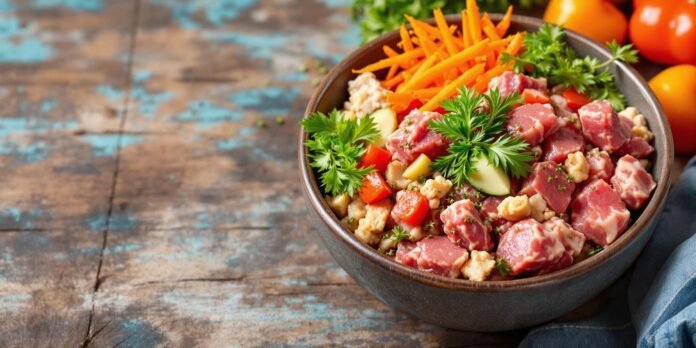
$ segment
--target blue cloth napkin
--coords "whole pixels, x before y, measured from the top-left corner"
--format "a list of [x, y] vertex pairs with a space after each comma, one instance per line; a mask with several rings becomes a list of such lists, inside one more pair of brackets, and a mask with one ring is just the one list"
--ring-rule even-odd
[[608, 298], [605, 307], [588, 319], [550, 323], [531, 330], [522, 342], [520, 347], [692, 347], [696, 345], [696, 156], [687, 165], [677, 185], [669, 195], [664, 211], [660, 217], [652, 237], [633, 268], [613, 285], [605, 294]]

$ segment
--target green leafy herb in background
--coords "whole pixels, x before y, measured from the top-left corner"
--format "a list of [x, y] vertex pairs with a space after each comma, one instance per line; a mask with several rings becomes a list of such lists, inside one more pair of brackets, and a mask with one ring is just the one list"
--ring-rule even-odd
[[587, 56], [583, 58], [578, 57], [577, 52], [566, 43], [563, 28], [546, 24], [536, 32], [527, 34], [524, 40], [525, 50], [517, 57], [503, 56], [503, 62], [514, 61], [516, 70], [537, 77], [547, 77], [551, 84], [572, 87], [593, 99], [606, 99], [610, 101], [615, 110], [622, 110], [625, 106], [625, 97], [619, 91], [615, 83], [613, 74], [607, 68], [611, 63], [618, 61], [633, 63], [638, 60], [637, 51], [630, 45], [620, 46], [614, 42], [607, 44], [612, 54], [611, 59], [602, 63], [596, 58]]
[[310, 139], [305, 143], [309, 151], [310, 166], [314, 168], [319, 172], [322, 186], [325, 192], [334, 196], [344, 193], [352, 195], [360, 188], [363, 178], [371, 172], [373, 168], [357, 168], [358, 163], [365, 150], [364, 143], [373, 139], [379, 134], [372, 117], [365, 117], [357, 119], [346, 119], [340, 111], [334, 110], [327, 115], [319, 112], [314, 113], [309, 117], [302, 120], [301, 124], [310, 135]]
[[452, 143], [448, 150], [448, 154], [435, 160], [432, 166], [446, 177], [458, 184], [463, 183], [475, 169], [475, 163], [481, 155], [486, 156], [492, 164], [517, 177], [523, 177], [531, 171], [530, 163], [535, 159], [527, 143], [520, 138], [505, 132], [505, 126], [508, 116], [514, 105], [523, 102], [517, 93], [507, 96], [502, 96], [499, 90], [495, 89], [488, 94], [478, 94], [468, 89], [461, 89], [458, 96], [441, 104], [447, 113], [441, 120], [431, 121], [429, 127], [449, 139]]
[[[442, 8], [443, 12], [447, 14], [459, 13], [465, 6], [465, 0], [354, 0], [351, 7], [351, 11], [354, 19], [360, 25], [362, 40], [366, 42], [382, 34], [398, 28], [404, 21], [404, 15], [410, 15], [419, 19], [431, 18], [435, 8]], [[477, 0], [478, 4], [483, 11], [494, 12], [504, 12], [508, 5], [512, 4], [527, 8], [533, 5], [543, 4], [547, 0], [518, 0], [514, 1], [500, 0]]]

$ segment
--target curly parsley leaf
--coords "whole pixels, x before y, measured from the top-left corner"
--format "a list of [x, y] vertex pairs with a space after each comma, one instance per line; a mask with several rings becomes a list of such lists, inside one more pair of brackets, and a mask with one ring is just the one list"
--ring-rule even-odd
[[518, 94], [504, 96], [497, 90], [493, 90], [488, 95], [476, 94], [473, 90], [461, 89], [459, 96], [442, 103], [442, 107], [448, 112], [442, 119], [430, 122], [429, 127], [449, 139], [452, 143], [448, 149], [448, 154], [437, 159], [432, 166], [457, 184], [464, 183], [475, 170], [475, 164], [481, 155], [485, 155], [494, 165], [517, 177], [523, 177], [531, 171], [530, 163], [535, 159], [527, 143], [516, 137], [505, 133], [505, 126], [509, 113], [515, 105], [522, 101]]
[[566, 43], [563, 28], [547, 24], [540, 28], [537, 32], [526, 35], [524, 41], [525, 50], [515, 58], [509, 55], [503, 55], [503, 62], [514, 61], [515, 71], [527, 73], [535, 77], [547, 77], [552, 84], [571, 87], [593, 99], [607, 99], [617, 111], [624, 108], [626, 103], [625, 97], [617, 88], [613, 74], [606, 68], [611, 64], [617, 61], [628, 63], [634, 63], [638, 61], [638, 53], [631, 44], [622, 46], [613, 41], [607, 44], [612, 57], [603, 63], [596, 58], [592, 57], [579, 58], [575, 50]]
[[334, 110], [327, 115], [319, 112], [314, 113], [309, 117], [302, 120], [301, 124], [310, 135], [305, 144], [309, 151], [310, 166], [318, 171], [320, 175], [321, 185], [325, 192], [334, 196], [344, 193], [352, 195], [360, 188], [363, 178], [371, 172], [373, 168], [358, 168], [357, 165], [365, 150], [364, 143], [373, 140], [378, 134], [375, 124], [371, 117], [366, 117], [355, 119], [346, 119], [340, 111]]
[[503, 259], [501, 258], [497, 258], [495, 262], [495, 267], [497, 271], [497, 273], [501, 275], [502, 276], [508, 276], [511, 272], [511, 268], [509, 264]]

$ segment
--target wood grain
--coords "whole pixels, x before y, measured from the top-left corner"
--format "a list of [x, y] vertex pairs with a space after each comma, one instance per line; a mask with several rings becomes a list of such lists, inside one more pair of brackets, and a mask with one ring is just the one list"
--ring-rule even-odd
[[297, 123], [324, 65], [328, 68], [358, 44], [357, 28], [350, 25], [345, 1], [256, 0], [190, 1], [164, 0], [14, 0], [0, 3], [0, 137], [0, 183], [0, 314], [0, 346], [91, 346], [95, 347], [329, 345], [427, 346], [512, 346], [524, 335], [523, 331], [492, 335], [450, 331], [420, 322], [381, 304], [360, 287], [332, 260], [316, 236], [300, 194], [295, 151]]

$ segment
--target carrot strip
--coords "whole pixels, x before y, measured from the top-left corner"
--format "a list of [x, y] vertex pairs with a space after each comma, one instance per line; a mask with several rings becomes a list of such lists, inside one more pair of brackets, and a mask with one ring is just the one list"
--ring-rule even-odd
[[489, 42], [488, 38], [446, 59], [435, 65], [427, 71], [427, 74], [411, 79], [403, 85], [403, 90], [408, 90], [424, 88], [443, 73], [453, 68], [455, 68], [470, 60], [475, 58], [480, 55], [488, 49]]
[[412, 17], [407, 15], [406, 17], [412, 27], [420, 45], [423, 49], [427, 57], [431, 56], [435, 51], [435, 44], [431, 40], [424, 28], [421, 26], [421, 22]]
[[429, 99], [435, 96], [441, 89], [440, 87], [433, 87], [431, 88], [421, 89], [412, 91], [411, 93], [419, 99]]
[[393, 65], [403, 63], [423, 56], [424, 52], [423, 48], [418, 48], [411, 51], [401, 54], [397, 56], [383, 59], [375, 63], [367, 65], [361, 69], [353, 70], [353, 73], [358, 73], [371, 72], [387, 68]]
[[489, 13], [485, 13], [482, 19], [482, 26], [483, 30], [487, 37], [491, 39], [492, 40], [496, 40], [500, 39], [500, 37], [497, 32], [495, 27], [488, 14]]
[[516, 33], [510, 42], [505, 50], [505, 52], [513, 56], [514, 56], [519, 52], [522, 47], [524, 37], [522, 33]]
[[[383, 48], [383, 52], [390, 58], [395, 57], [399, 55], [395, 50], [390, 47], [384, 44]], [[400, 63], [393, 66], [397, 66], [397, 65], [403, 69], [408, 69], [411, 65], [412, 67], [412, 61], [408, 62]]]
[[422, 111], [431, 111], [437, 108], [441, 102], [452, 97], [457, 93], [459, 88], [470, 83], [475, 80], [477, 76], [484, 72], [484, 68], [483, 64], [479, 64], [468, 70], [455, 80], [449, 83], [444, 87], [424, 105], [419, 109]]
[[497, 62], [495, 51], [489, 51], [486, 57], [486, 70], [489, 70], [496, 66]]
[[459, 53], [454, 43], [454, 39], [451, 35], [449, 28], [442, 12], [440, 8], [433, 10], [436, 23], [439, 29], [440, 34], [446, 46], [448, 52], [450, 56]]
[[398, 65], [395, 65], [391, 66], [385, 78], [385, 79], [389, 79], [393, 78], [396, 74], [398, 70], [399, 66]]
[[505, 35], [511, 23], [511, 18], [513, 11], [513, 7], [511, 4], [507, 9], [506, 13], [501, 21], [497, 24], [496, 29], [497, 32], [500, 37], [506, 36]]
[[[442, 51], [442, 47], [436, 54], [434, 54], [423, 61], [419, 68], [413, 73], [414, 74], [407, 79], [409, 80], [417, 78], [418, 78], [426, 73], [426, 71], [432, 67], [440, 58], [440, 54], [438, 54]], [[397, 91], [401, 91], [406, 86], [402, 85]]]
[[405, 25], [403, 23], [400, 27], [400, 32], [401, 42], [403, 46], [404, 51], [407, 52], [413, 50], [414, 48], [411, 38]]
[[479, 9], [476, 0], [467, 0], [466, 3], [468, 23], [471, 37], [473, 43], [477, 43], [482, 40], [481, 31], [481, 21]]
[[396, 86], [403, 82], [405, 78], [404, 75], [404, 71], [403, 71], [390, 79], [382, 81], [381, 86], [382, 84], [382, 87], [387, 89], [391, 89]]
[[471, 37], [469, 33], [468, 18], [467, 11], [462, 9], [461, 13], [462, 23], [462, 35], [464, 46], [464, 48], [468, 48], [472, 45], [472, 41]]

